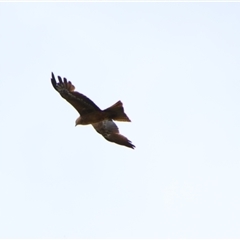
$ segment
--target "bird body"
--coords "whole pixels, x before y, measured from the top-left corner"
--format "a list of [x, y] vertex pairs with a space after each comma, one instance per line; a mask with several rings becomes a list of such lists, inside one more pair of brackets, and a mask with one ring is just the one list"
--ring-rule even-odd
[[119, 101], [112, 106], [102, 111], [103, 110], [95, 110], [95, 111], [84, 114], [77, 119], [76, 121], [76, 125], [84, 125], [96, 123], [107, 119], [112, 119], [120, 121], [125, 121], [130, 122], [130, 120], [124, 112], [123, 110], [122, 103], [123, 102]]
[[75, 89], [74, 85], [64, 77], [63, 81], [59, 75], [58, 78], [59, 82], [57, 82], [53, 73], [52, 74], [51, 82], [55, 90], [79, 112], [80, 116], [76, 120], [75, 125], [85, 125], [92, 124], [96, 131], [103, 136], [106, 140], [134, 149], [135, 146], [127, 138], [120, 134], [117, 125], [112, 120], [130, 122], [130, 120], [124, 111], [123, 105], [121, 101], [116, 102], [115, 104], [105, 110], [101, 110], [94, 102], [84, 95], [78, 92], [74, 91]]

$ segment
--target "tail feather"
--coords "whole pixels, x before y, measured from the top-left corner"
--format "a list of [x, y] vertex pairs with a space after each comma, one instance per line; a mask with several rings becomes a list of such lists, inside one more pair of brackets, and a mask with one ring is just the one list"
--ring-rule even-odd
[[121, 101], [116, 102], [115, 104], [108, 108], [104, 110], [104, 111], [109, 119], [112, 119], [118, 121], [122, 121], [131, 122], [131, 121], [125, 113], [124, 110], [123, 105]]

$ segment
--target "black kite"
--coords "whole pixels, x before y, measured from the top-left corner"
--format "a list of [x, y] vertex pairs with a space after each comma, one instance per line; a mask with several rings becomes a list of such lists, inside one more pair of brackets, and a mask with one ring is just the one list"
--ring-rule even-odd
[[121, 101], [116, 102], [115, 104], [105, 110], [101, 110], [94, 102], [84, 95], [78, 92], [74, 91], [75, 89], [74, 85], [69, 81], [65, 78], [58, 77], [59, 82], [57, 82], [53, 73], [52, 74], [51, 82], [55, 90], [59, 92], [61, 96], [73, 106], [78, 112], [80, 116], [76, 121], [76, 125], [83, 125], [92, 124], [96, 131], [103, 136], [107, 140], [133, 149], [136, 147], [127, 138], [120, 134], [117, 125], [112, 120], [130, 122], [130, 120], [124, 112], [123, 105]]

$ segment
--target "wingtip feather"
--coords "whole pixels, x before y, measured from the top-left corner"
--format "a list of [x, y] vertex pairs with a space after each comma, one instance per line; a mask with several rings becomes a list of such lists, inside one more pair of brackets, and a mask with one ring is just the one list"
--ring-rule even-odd
[[60, 83], [63, 83], [62, 79], [59, 75], [58, 78], [58, 79]]
[[55, 77], [52, 71], [52, 75], [51, 82], [55, 90], [57, 90], [56, 85], [57, 85]]
[[136, 147], [137, 146], [133, 145], [131, 141], [128, 141], [128, 145], [124, 145], [130, 148], [135, 149]]

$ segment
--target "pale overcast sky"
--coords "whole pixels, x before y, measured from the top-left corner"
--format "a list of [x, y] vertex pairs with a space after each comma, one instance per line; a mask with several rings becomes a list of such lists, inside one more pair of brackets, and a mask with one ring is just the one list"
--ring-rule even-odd
[[[240, 93], [240, 3], [0, 3], [0, 117], [0, 238], [240, 238], [240, 115], [239, 111]], [[51, 72], [71, 80], [77, 90], [90, 98], [102, 109], [110, 106], [120, 99], [132, 123], [116, 122], [122, 134], [128, 137], [136, 146], [134, 150], [108, 142], [90, 126], [74, 126], [79, 113], [52, 88], [50, 81]]]

